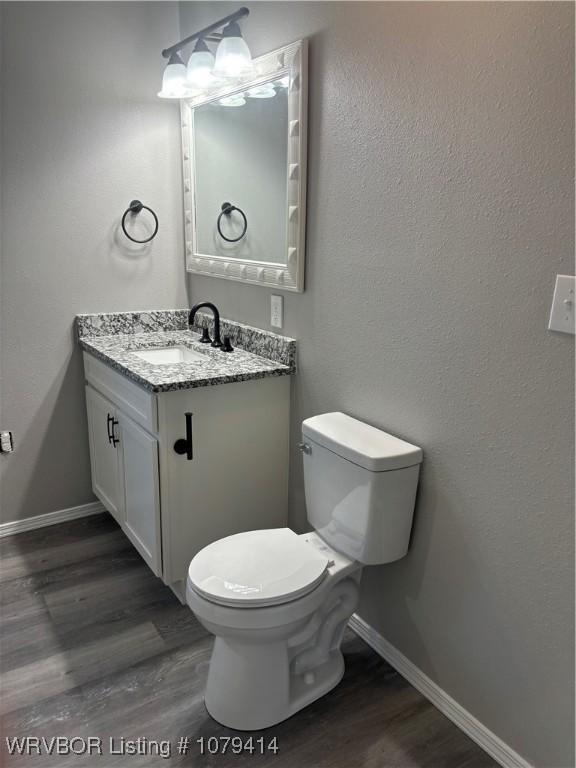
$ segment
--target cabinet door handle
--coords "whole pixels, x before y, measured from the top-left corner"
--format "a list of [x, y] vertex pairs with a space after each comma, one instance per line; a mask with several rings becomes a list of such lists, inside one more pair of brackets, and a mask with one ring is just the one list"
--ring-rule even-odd
[[180, 455], [186, 454], [186, 457], [189, 461], [193, 459], [193, 449], [192, 414], [191, 412], [185, 412], [186, 430], [186, 437], [177, 439], [174, 444], [174, 451]]
[[116, 437], [114, 429], [118, 425], [119, 421], [113, 418], [112, 417], [111, 426], [111, 432], [112, 444], [113, 444], [115, 448], [116, 446], [120, 442], [119, 438]]
[[113, 430], [113, 422], [114, 420], [112, 416], [108, 412], [107, 417], [107, 432], [109, 444], [112, 443], [113, 438], [113, 434], [111, 432], [111, 425]]

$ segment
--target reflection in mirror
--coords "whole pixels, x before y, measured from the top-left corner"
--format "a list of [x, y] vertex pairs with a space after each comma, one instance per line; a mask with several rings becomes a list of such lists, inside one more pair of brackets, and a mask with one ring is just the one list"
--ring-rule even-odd
[[286, 264], [288, 99], [285, 79], [271, 82], [194, 108], [195, 216], [197, 227], [197, 244], [200, 254]]

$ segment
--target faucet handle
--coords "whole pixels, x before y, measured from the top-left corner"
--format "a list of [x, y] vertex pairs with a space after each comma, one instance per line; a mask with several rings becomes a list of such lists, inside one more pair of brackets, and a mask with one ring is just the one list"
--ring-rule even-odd
[[223, 344], [221, 349], [225, 352], [233, 352], [233, 348], [231, 344], [230, 337], [228, 336], [224, 336]]
[[208, 328], [203, 326], [202, 331], [202, 335], [200, 341], [202, 343], [211, 343], [212, 340], [209, 334]]

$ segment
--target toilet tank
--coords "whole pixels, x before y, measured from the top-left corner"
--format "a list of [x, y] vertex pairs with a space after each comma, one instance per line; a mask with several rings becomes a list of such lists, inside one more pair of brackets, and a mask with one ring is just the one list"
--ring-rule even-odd
[[339, 412], [315, 416], [305, 420], [302, 426], [305, 491], [308, 520], [321, 537], [333, 548], [355, 560], [367, 565], [388, 563], [404, 556], [408, 548], [422, 452], [420, 448]]

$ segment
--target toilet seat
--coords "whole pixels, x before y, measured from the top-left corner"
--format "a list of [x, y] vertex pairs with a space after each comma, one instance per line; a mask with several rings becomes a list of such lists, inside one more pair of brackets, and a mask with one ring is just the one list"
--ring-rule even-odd
[[280, 528], [239, 533], [214, 542], [203, 549], [193, 558], [189, 568], [189, 583], [197, 594], [212, 602], [231, 607], [261, 607], [277, 605], [294, 600], [312, 591], [324, 578], [330, 561], [321, 551], [288, 528]]

